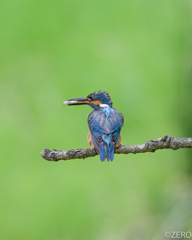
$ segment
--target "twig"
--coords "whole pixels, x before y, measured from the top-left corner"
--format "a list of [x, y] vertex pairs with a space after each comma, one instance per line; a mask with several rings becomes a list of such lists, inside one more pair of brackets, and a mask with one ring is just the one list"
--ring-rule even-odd
[[[176, 150], [180, 148], [192, 148], [192, 138], [178, 138], [166, 135], [162, 138], [159, 138], [155, 140], [151, 140], [146, 142], [145, 144], [139, 145], [121, 145], [117, 148], [115, 149], [115, 153], [118, 154], [127, 154], [131, 153], [135, 154], [137, 153], [154, 152], [159, 149], [169, 149]], [[91, 148], [83, 149], [74, 149], [66, 151], [64, 150], [59, 150], [53, 149], [53, 151], [49, 150], [51, 149], [45, 148], [41, 153], [42, 158], [43, 158], [49, 161], [69, 160], [72, 159], [84, 159], [89, 157], [93, 157], [97, 155], [95, 149], [89, 149]]]

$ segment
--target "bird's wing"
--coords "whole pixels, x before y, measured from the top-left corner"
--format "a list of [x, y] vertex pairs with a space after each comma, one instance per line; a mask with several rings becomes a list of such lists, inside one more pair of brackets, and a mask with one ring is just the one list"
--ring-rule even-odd
[[114, 146], [114, 148], [116, 148], [118, 144], [120, 135], [120, 132], [123, 125], [124, 121], [123, 115], [116, 110], [115, 111], [108, 120], [108, 124], [109, 124], [112, 135], [112, 139]]
[[99, 147], [102, 139], [102, 135], [103, 131], [101, 131], [101, 127], [104, 115], [102, 112], [94, 110], [93, 113], [92, 111], [88, 117], [88, 123], [92, 138], [93, 143], [96, 150], [99, 155]]
[[102, 138], [102, 134], [112, 134], [112, 140], [114, 144], [114, 147], [116, 147], [118, 143], [121, 129], [123, 124], [123, 116], [117, 110], [113, 109], [113, 110], [108, 118], [106, 118], [106, 116], [103, 112], [98, 110], [94, 110], [88, 117], [88, 122], [89, 128], [91, 133], [94, 146], [98, 153], [99, 153], [99, 148]]

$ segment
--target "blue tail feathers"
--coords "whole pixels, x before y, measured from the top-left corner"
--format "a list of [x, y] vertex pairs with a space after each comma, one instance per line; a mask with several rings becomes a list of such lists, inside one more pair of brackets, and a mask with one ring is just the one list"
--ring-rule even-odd
[[114, 149], [111, 137], [112, 137], [111, 134], [109, 135], [104, 135], [102, 136], [102, 140], [100, 144], [99, 150], [100, 156], [101, 161], [104, 161], [106, 157], [108, 162], [110, 160], [113, 161], [114, 157]]

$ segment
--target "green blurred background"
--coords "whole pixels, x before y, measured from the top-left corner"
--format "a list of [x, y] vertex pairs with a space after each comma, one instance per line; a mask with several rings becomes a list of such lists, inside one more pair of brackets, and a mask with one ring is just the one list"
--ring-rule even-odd
[[0, 125], [1, 147], [0, 185], [0, 239], [5, 240], [134, 240], [164, 239], [165, 231], [192, 231], [192, 149], [164, 150], [153, 153], [130, 155], [116, 155], [113, 162], [101, 162], [98, 156], [82, 160], [60, 161], [56, 163], [43, 160], [39, 154], [44, 148], [57, 149], [88, 148], [87, 135], [88, 131], [87, 116], [92, 109], [86, 106], [66, 107], [61, 103], [65, 100], [76, 97], [84, 97], [97, 90], [107, 91], [111, 96], [115, 108], [124, 115], [125, 121], [122, 131], [122, 144], [141, 144], [149, 140], [168, 135], [179, 137], [192, 137], [192, 111], [191, 107], [192, 93], [191, 49], [192, 9], [192, 2], [188, 0], [133, 1], [117, 0], [69, 1], [1, 0], [0, 5], [0, 84], [0, 100], [1, 104]]

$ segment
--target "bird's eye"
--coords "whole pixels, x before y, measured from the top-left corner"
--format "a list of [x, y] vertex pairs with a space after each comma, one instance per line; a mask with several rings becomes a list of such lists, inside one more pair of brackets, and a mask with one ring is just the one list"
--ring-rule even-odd
[[88, 100], [90, 103], [93, 99], [89, 97], [88, 96]]

